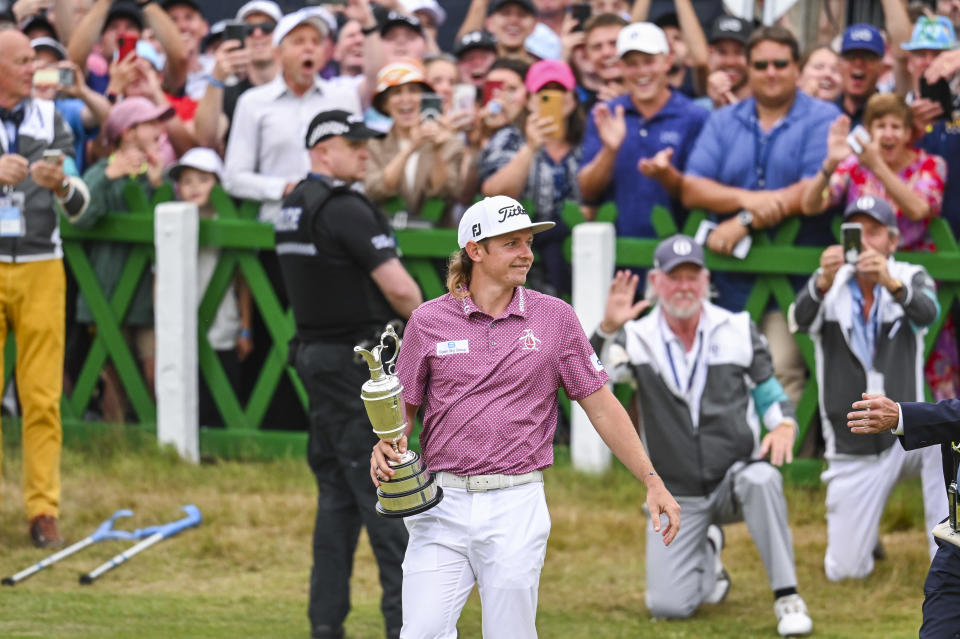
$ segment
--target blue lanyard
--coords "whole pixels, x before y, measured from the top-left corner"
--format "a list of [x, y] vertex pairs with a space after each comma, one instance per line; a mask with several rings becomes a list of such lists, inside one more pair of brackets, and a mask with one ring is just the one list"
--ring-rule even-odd
[[[869, 368], [873, 368], [876, 355], [876, 339], [880, 332], [881, 323], [881, 299], [882, 291], [878, 284], [874, 289], [874, 303], [871, 309], [873, 315], [866, 324], [865, 329], [865, 334], [868, 350], [870, 354], [870, 361], [866, 362]], [[863, 321], [864, 297], [855, 279], [850, 279], [851, 285], [855, 292], [852, 296], [857, 305], [857, 317], [858, 321]]]
[[699, 341], [697, 353], [685, 387], [681, 386], [678, 374], [672, 355], [672, 350], [668, 341], [664, 340], [664, 344], [672, 372], [677, 388], [681, 390], [686, 396], [689, 392], [696, 374], [702, 352], [704, 338], [702, 330], [698, 332]]

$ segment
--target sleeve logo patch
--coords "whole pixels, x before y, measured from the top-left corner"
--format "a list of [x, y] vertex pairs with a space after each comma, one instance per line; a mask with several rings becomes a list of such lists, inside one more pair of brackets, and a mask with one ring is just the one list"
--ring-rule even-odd
[[603, 365], [596, 353], [592, 353], [590, 359], [591, 363], [592, 363], [595, 370], [599, 372], [604, 370]]
[[459, 340], [455, 341], [438, 342], [436, 345], [436, 352], [437, 356], [442, 356], [456, 354], [469, 353], [469, 340]]

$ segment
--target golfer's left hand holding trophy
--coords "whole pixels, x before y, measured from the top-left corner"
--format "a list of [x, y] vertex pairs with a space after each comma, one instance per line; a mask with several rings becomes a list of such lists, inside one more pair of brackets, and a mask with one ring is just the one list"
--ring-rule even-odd
[[[425, 511], [440, 502], [444, 493], [427, 470], [420, 455], [414, 451], [399, 453], [398, 442], [404, 436], [407, 425], [405, 421], [405, 405], [402, 398], [403, 387], [393, 370], [402, 342], [392, 326], [388, 325], [382, 334], [379, 345], [369, 350], [356, 346], [353, 350], [364, 358], [369, 368], [371, 378], [363, 384], [361, 394], [366, 410], [375, 434], [382, 440], [390, 443], [400, 458], [399, 462], [389, 460], [390, 467], [396, 472], [392, 479], [381, 478], [376, 509], [378, 514], [385, 517], [405, 517]], [[393, 341], [395, 346], [393, 355], [387, 360], [382, 359], [388, 341]]]

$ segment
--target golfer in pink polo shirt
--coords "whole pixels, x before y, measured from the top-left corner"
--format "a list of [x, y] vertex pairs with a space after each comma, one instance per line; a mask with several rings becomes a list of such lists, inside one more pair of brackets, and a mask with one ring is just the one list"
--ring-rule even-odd
[[[533, 223], [519, 202], [505, 196], [494, 196], [472, 205], [460, 221], [458, 235], [460, 250], [450, 258], [449, 293], [419, 306], [408, 322], [396, 369], [402, 383], [408, 425], [412, 425], [421, 405], [424, 410], [421, 442], [424, 459], [444, 490], [444, 500], [428, 511], [405, 519], [410, 537], [403, 565], [403, 639], [454, 639], [460, 611], [476, 582], [481, 592], [484, 639], [525, 639], [537, 637], [535, 622], [539, 582], [550, 526], [541, 470], [553, 464], [552, 444], [557, 418], [557, 390], [562, 387], [571, 400], [578, 401], [612, 452], [647, 486], [647, 504], [666, 545], [674, 539], [680, 524], [680, 508], [652, 466], [628, 415], [605, 384], [609, 379], [571, 307], [563, 301], [522, 287], [533, 260], [532, 235], [553, 226], [553, 222]], [[373, 481], [393, 475], [386, 459], [399, 459], [389, 444], [379, 442], [370, 458]], [[398, 443], [401, 452], [406, 450], [406, 436]], [[667, 524], [661, 527], [660, 514], [667, 516]]]

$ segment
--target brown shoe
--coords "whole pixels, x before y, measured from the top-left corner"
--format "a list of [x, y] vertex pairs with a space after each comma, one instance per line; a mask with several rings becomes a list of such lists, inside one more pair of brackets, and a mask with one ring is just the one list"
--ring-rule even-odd
[[50, 515], [39, 515], [31, 521], [30, 528], [30, 535], [34, 545], [40, 548], [48, 548], [59, 547], [63, 545], [63, 540], [58, 531], [56, 518]]

